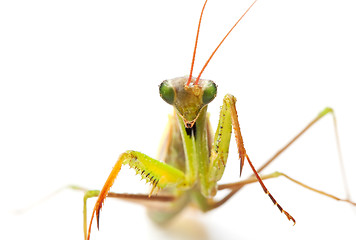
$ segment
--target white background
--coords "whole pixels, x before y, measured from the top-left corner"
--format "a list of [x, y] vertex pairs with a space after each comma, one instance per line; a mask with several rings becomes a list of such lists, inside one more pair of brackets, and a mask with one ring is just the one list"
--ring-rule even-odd
[[[72, 184], [100, 190], [120, 152], [130, 149], [141, 151], [154, 157], [171, 108], [161, 100], [158, 93], [158, 86], [162, 80], [188, 74], [198, 19], [203, 0], [72, 1], [1, 1], [0, 6], [0, 169], [1, 208], [0, 233], [2, 239], [82, 239], [82, 192], [66, 190], [20, 215], [13, 214], [15, 210], [25, 208], [62, 186]], [[214, 80], [218, 85], [218, 97], [209, 107], [215, 129], [219, 110], [224, 94], [231, 93], [237, 97], [237, 107], [246, 148], [255, 165], [259, 166], [301, 129], [326, 106], [334, 107], [337, 116], [343, 154], [352, 198], [356, 201], [355, 105], [356, 55], [356, 26], [355, 4], [353, 0], [260, 0], [250, 11], [216, 54], [202, 77]], [[355, 239], [356, 213], [351, 206], [320, 196], [283, 179], [266, 181], [268, 188], [283, 207], [296, 218], [297, 224], [293, 227], [263, 193], [258, 185], [247, 187], [222, 207], [208, 214], [193, 213], [183, 220], [188, 226], [182, 228], [182, 221], [172, 225], [169, 232], [158, 229], [147, 219], [143, 208], [120, 201], [107, 200], [102, 212], [100, 232], [93, 228], [93, 239], [190, 239], [285, 239]], [[331, 117], [327, 116], [269, 167], [266, 172], [281, 171], [301, 181], [339, 196], [345, 196], [341, 178]], [[207, 5], [203, 20], [195, 70], [195, 76], [222, 37], [252, 1], [211, 0]], [[113, 189], [120, 192], [141, 192], [144, 185], [132, 171], [124, 168]], [[233, 144], [224, 182], [238, 180], [237, 155]], [[247, 164], [242, 177], [252, 174]], [[95, 203], [91, 199], [89, 209]]]

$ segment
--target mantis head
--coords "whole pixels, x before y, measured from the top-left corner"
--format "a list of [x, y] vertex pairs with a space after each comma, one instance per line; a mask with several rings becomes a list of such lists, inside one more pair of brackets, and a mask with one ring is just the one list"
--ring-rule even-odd
[[202, 108], [212, 101], [216, 97], [217, 91], [217, 85], [213, 81], [209, 80], [200, 79], [197, 85], [192, 83], [188, 85], [186, 84], [188, 80], [188, 76], [185, 76], [163, 81], [160, 85], [159, 88], [160, 95], [164, 101], [171, 105], [173, 105], [178, 114], [182, 117], [186, 128], [192, 128], [197, 118], [198, 118]]

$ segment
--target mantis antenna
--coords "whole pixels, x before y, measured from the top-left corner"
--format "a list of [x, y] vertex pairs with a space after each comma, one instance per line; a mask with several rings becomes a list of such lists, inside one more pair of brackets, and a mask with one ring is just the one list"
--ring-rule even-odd
[[[194, 85], [197, 85], [203, 72], [214, 55], [219, 48], [225, 40], [235, 27], [241, 20], [252, 7], [257, 1], [258, 0], [255, 0], [243, 14], [232, 27], [229, 31], [224, 37], [212, 53], [206, 62], [199, 74], [194, 83]], [[195, 59], [196, 52], [198, 39], [200, 28], [202, 17], [207, 1], [208, 0], [206, 0], [202, 9], [199, 21], [196, 39], [195, 44], [192, 61], [190, 73], [186, 86], [188, 86], [189, 85], [191, 81], [192, 75]]]
[[200, 29], [201, 22], [203, 14], [206, 4], [208, 0], [206, 0], [203, 6], [199, 20], [199, 22], [197, 32], [195, 43], [193, 54], [191, 66], [190, 73], [188, 80], [186, 84], [186, 86], [189, 86], [190, 82], [191, 82], [192, 74], [194, 66], [196, 52], [198, 40]]

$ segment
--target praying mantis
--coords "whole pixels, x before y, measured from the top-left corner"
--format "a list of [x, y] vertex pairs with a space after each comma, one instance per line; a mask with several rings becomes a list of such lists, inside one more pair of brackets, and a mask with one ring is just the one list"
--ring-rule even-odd
[[[144, 205], [149, 202], [156, 201], [169, 204], [168, 206], [148, 211], [151, 218], [158, 223], [164, 223], [170, 220], [184, 208], [191, 204], [205, 212], [219, 207], [232, 197], [238, 191], [247, 185], [255, 182], [259, 183], [265, 193], [284, 216], [295, 224], [295, 219], [277, 201], [262, 181], [273, 178], [283, 177], [303, 187], [333, 199], [346, 202], [356, 206], [349, 198], [342, 199], [309, 186], [280, 172], [264, 175], [259, 174], [283, 152], [311, 127], [326, 115], [331, 114], [333, 117], [338, 149], [340, 147], [336, 124], [336, 119], [332, 108], [326, 107], [300, 132], [279, 151], [274, 155], [260, 168], [255, 168], [245, 148], [237, 113], [236, 108], [236, 98], [230, 94], [225, 95], [220, 112], [218, 127], [213, 138], [206, 106], [217, 96], [217, 86], [213, 81], [202, 79], [201, 76], [213, 56], [230, 33], [256, 2], [255, 0], [234, 25], [215, 49], [208, 59], [197, 77], [192, 76], [201, 22], [207, 0], [206, 0], [200, 15], [191, 68], [189, 76], [180, 77], [163, 81], [159, 87], [159, 92], [162, 99], [174, 107], [174, 114], [170, 119], [167, 136], [163, 144], [160, 157], [162, 162], [137, 151], [131, 150], [125, 152], [120, 155], [101, 191], [95, 190], [86, 191], [84, 198], [84, 238], [89, 240], [94, 219], [95, 217], [99, 229], [99, 217], [104, 201], [108, 197], [137, 201]], [[144, 179], [153, 186], [149, 194], [121, 194], [109, 192], [123, 165], [128, 165], [132, 168]], [[240, 164], [240, 176], [246, 160], [254, 174], [245, 180], [221, 185], [217, 183], [224, 174], [228, 156], [230, 139], [233, 132], [236, 141]], [[98, 197], [87, 228], [87, 198]], [[223, 199], [213, 200], [217, 192], [226, 189], [231, 190]]]
[[[103, 3], [75, 1], [2, 1], [0, 9], [1, 15], [1, 77], [1, 173], [2, 190], [1, 205], [5, 207], [1, 217], [2, 236], [14, 239], [23, 239], [33, 235], [38, 239], [82, 239], [82, 192], [68, 191], [21, 216], [7, 216], [8, 210], [27, 205], [64, 184], [73, 183], [100, 190], [118, 156], [127, 149], [134, 149], [155, 157], [158, 144], [172, 107], [161, 100], [157, 88], [162, 80], [188, 74], [202, 0], [186, 0], [174, 1], [158, 0], [112, 1]], [[233, 94], [238, 100], [237, 110], [247, 151], [255, 167], [259, 167], [326, 106], [332, 106], [336, 112], [343, 156], [352, 195], [356, 180], [353, 174], [355, 159], [354, 142], [356, 118], [353, 109], [356, 101], [353, 84], [356, 77], [354, 69], [356, 55], [354, 29], [355, 18], [353, 1], [266, 0], [258, 2], [223, 44], [203, 74], [203, 78], [212, 79], [218, 86], [218, 96], [209, 105], [210, 119], [214, 128], [218, 125], [219, 107], [226, 92]], [[347, 239], [354, 235], [354, 214], [350, 206], [303, 189], [283, 178], [265, 181], [266, 185], [281, 204], [298, 221], [294, 227], [274, 208], [257, 183], [246, 187], [222, 206], [205, 214], [198, 212], [194, 216], [206, 229], [211, 239], [256, 239], [268, 236], [277, 239], [302, 239], [308, 236], [321, 239]], [[283, 172], [303, 182], [339, 196], [344, 196], [332, 123], [332, 118], [329, 114], [288, 149], [264, 173]], [[145, 210], [137, 205], [109, 198], [102, 211], [100, 232], [93, 228], [92, 239], [129, 239], [146, 237], [157, 240], [160, 233], [146, 217]], [[195, 77], [211, 53], [223, 36], [251, 2], [247, 1], [210, 0], [204, 14], [195, 67]], [[221, 183], [243, 180], [252, 173], [246, 163], [240, 179], [236, 145], [232, 138], [229, 159]], [[137, 193], [144, 182], [125, 166], [111, 191]], [[88, 211], [92, 211], [96, 198], [88, 200]], [[185, 212], [176, 219], [184, 217]]]

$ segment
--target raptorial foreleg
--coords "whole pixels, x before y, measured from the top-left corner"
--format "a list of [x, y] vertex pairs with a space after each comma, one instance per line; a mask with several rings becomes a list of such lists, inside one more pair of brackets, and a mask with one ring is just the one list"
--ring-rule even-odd
[[122, 166], [127, 164], [131, 167], [135, 169], [139, 174], [153, 185], [151, 195], [155, 188], [177, 187], [184, 187], [186, 184], [185, 176], [183, 172], [171, 166], [149, 157], [146, 155], [139, 152], [133, 151], [127, 151], [120, 155], [117, 161], [105, 183], [102, 189], [98, 195], [98, 198], [94, 207], [89, 226], [87, 237], [88, 240], [90, 239], [90, 233], [92, 224], [95, 214], [97, 218], [97, 226], [99, 230], [99, 215], [102, 205], [104, 201], [108, 195], [109, 191], [113, 184], [117, 176], [120, 171]]

